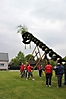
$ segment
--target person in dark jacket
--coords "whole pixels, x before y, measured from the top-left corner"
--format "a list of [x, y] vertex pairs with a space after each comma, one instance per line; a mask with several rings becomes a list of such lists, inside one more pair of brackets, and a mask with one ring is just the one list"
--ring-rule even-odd
[[62, 85], [62, 77], [64, 72], [64, 68], [59, 62], [56, 67], [56, 73], [58, 81], [58, 86], [56, 87], [60, 88]]
[[64, 66], [64, 85], [66, 85], [66, 61], [63, 66]]

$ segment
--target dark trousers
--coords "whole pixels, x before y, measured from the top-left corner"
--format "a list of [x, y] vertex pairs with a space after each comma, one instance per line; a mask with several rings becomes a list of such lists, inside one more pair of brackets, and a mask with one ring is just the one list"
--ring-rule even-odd
[[51, 81], [52, 75], [51, 73], [47, 73], [46, 76], [46, 85], [51, 85]]
[[57, 75], [58, 83], [58, 87], [61, 87], [62, 85], [62, 75]]
[[20, 69], [20, 76], [21, 78], [24, 77], [25, 73], [25, 71], [21, 71]]
[[42, 70], [39, 70], [39, 75], [41, 78], [42, 74]]
[[64, 85], [66, 85], [66, 72], [64, 75]]

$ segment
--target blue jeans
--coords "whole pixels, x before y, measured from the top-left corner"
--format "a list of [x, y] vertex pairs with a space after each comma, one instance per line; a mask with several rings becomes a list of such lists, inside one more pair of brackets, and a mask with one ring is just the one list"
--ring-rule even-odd
[[47, 73], [46, 76], [46, 85], [51, 85], [51, 81], [52, 75], [51, 73]]
[[28, 70], [25, 70], [25, 77], [27, 77]]
[[33, 77], [33, 76], [32, 72], [28, 72], [28, 77], [31, 77], [29, 76]]
[[58, 87], [61, 87], [62, 85], [62, 75], [57, 75], [58, 83]]

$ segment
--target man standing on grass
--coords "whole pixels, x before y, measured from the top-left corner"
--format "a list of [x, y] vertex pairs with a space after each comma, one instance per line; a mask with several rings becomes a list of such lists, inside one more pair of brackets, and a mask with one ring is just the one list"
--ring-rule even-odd
[[64, 67], [59, 63], [57, 63], [56, 69], [56, 73], [58, 81], [58, 86], [56, 87], [60, 88], [62, 85], [62, 78], [64, 71]]
[[31, 75], [33, 81], [34, 80], [35, 80], [32, 73], [32, 66], [30, 66], [30, 63], [27, 68], [28, 70], [28, 77], [25, 79], [28, 80]]
[[45, 67], [46, 80], [46, 86], [47, 86], [51, 87], [51, 83], [52, 73], [53, 68], [52, 67], [50, 64], [49, 60], [47, 64]]
[[22, 63], [20, 67], [20, 77], [22, 78], [24, 76], [25, 72], [24, 68], [25, 68], [24, 64]]

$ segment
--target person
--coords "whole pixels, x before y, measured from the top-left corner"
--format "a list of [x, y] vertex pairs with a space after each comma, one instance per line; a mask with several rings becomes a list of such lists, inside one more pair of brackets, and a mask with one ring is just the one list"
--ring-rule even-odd
[[42, 73], [42, 65], [38, 65], [37, 70], [38, 68], [38, 74], [41, 79]]
[[63, 64], [64, 68], [64, 85], [66, 85], [66, 62]]
[[64, 71], [64, 67], [60, 64], [62, 63], [57, 63], [56, 69], [56, 73], [58, 82], [58, 86], [56, 87], [60, 88], [62, 85], [62, 78]]
[[31, 75], [33, 81], [34, 80], [35, 80], [32, 73], [32, 69], [33, 67], [29, 64], [27, 68], [28, 72], [28, 75], [26, 79], [27, 81]]
[[51, 83], [52, 73], [52, 69], [53, 71], [52, 64], [51, 66], [49, 60], [47, 64], [45, 67], [46, 80], [46, 86], [47, 86], [51, 87]]
[[25, 78], [27, 78], [28, 68], [29, 63], [27, 62], [26, 61], [25, 70]]
[[20, 66], [20, 77], [22, 78], [23, 77], [25, 73], [24, 68], [25, 68], [23, 62]]

